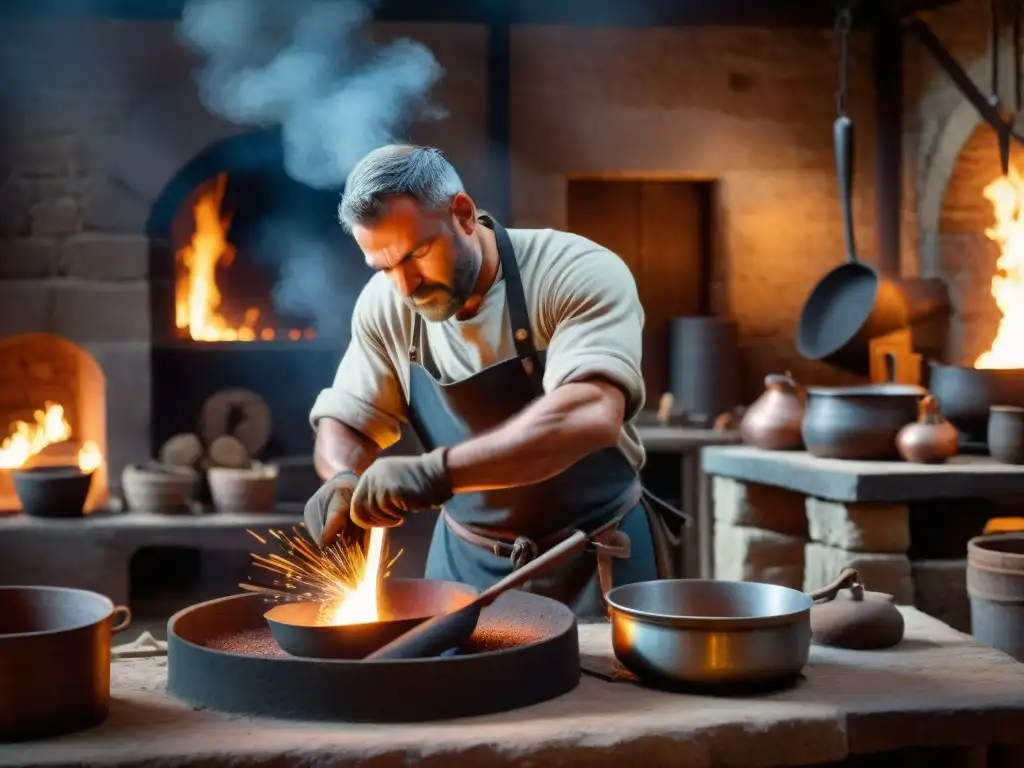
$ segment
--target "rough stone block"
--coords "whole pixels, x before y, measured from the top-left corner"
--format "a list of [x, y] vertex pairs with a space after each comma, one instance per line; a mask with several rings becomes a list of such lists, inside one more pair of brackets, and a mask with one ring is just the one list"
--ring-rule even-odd
[[738, 526], [749, 526], [806, 538], [809, 529], [804, 507], [804, 497], [791, 491], [761, 484], [745, 483], [725, 477], [714, 477], [712, 486], [714, 515], [717, 522]]
[[0, 314], [0, 336], [12, 335], [26, 333], [53, 332], [53, 309], [56, 292], [53, 281], [35, 280], [20, 280], [18, 281], [0, 281], [0, 307], [4, 307]]
[[54, 308], [53, 331], [75, 342], [97, 341], [147, 341], [150, 337], [150, 300], [148, 283], [141, 281], [118, 283], [91, 283], [66, 280], [58, 283]]
[[61, 247], [57, 264], [59, 273], [64, 277], [92, 280], [125, 281], [146, 279], [149, 271], [149, 242], [143, 235], [122, 235], [91, 233], [84, 233], [66, 240]]
[[57, 244], [53, 239], [35, 238], [5, 238], [0, 241], [0, 279], [41, 279], [49, 277], [54, 271], [57, 260]]
[[798, 572], [802, 577], [804, 558], [804, 538], [762, 529], [721, 523], [716, 525], [714, 533], [715, 577], [720, 579], [747, 581], [766, 581], [772, 583], [784, 583], [788, 586], [796, 577]]
[[806, 515], [808, 522], [810, 538], [815, 541], [850, 551], [885, 553], [905, 553], [910, 546], [910, 532], [908, 509], [902, 505], [889, 505], [834, 502], [808, 497], [806, 501]]
[[62, 197], [57, 199], [42, 201], [33, 206], [30, 213], [32, 235], [40, 237], [63, 237], [72, 235], [81, 231], [83, 227], [83, 210], [80, 201], [71, 197]]
[[970, 604], [966, 588], [966, 560], [923, 560], [911, 561], [911, 569], [914, 585], [914, 605], [920, 610], [948, 624], [961, 632], [971, 633]]
[[910, 559], [904, 554], [853, 552], [815, 542], [808, 542], [805, 551], [805, 568], [804, 591], [814, 591], [832, 582], [844, 567], [857, 569], [868, 590], [891, 594], [899, 605], [909, 605], [913, 603], [914, 593]]

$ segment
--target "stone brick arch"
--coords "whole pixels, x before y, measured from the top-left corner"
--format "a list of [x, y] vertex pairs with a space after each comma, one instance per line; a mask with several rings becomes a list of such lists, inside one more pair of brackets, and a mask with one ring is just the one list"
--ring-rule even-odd
[[152, 204], [183, 166], [210, 144], [247, 131], [248, 127], [232, 124], [209, 113], [199, 100], [194, 82], [188, 79], [148, 102], [129, 120], [127, 126], [111, 145], [103, 181], [90, 203], [89, 220], [101, 229], [139, 234], [144, 232]]
[[[941, 277], [939, 261], [939, 231], [943, 207], [951, 177], [962, 150], [982, 122], [977, 110], [960, 94], [944, 72], [939, 71], [931, 84], [922, 94], [921, 103], [952, 104], [939, 124], [938, 128], [922, 141], [917, 162], [917, 212], [919, 232], [919, 272], [922, 277]], [[971, 79], [985, 91], [988, 74], [988, 49], [964, 67]], [[1000, 48], [1002, 72], [1009, 72], [1013, 62], [1009, 35], [1004, 35]], [[1009, 90], [1010, 78], [1003, 76], [1002, 81], [1005, 90]], [[1003, 99], [1010, 99], [1010, 93], [1003, 93]]]

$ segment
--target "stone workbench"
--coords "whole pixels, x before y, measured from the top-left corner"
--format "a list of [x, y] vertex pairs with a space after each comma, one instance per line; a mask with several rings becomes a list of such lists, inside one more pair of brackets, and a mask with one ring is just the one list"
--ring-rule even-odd
[[869, 588], [893, 594], [899, 603], [912, 604], [962, 630], [969, 630], [970, 620], [965, 581], [966, 541], [981, 533], [988, 518], [999, 516], [996, 504], [1024, 495], [1024, 466], [1003, 465], [986, 456], [958, 456], [943, 464], [925, 465], [893, 461], [853, 461], [818, 459], [805, 452], [764, 451], [750, 446], [709, 447], [702, 451], [702, 470], [712, 478], [715, 576], [721, 578], [771, 582], [809, 591], [828, 583], [845, 564], [859, 569]]
[[[250, 766], [527, 766], [714, 766], [774, 766], [831, 764], [849, 757], [931, 747], [912, 761], [904, 751], [900, 766], [967, 766], [1005, 768], [1024, 765], [1024, 666], [915, 610], [903, 608], [908, 630], [903, 645], [886, 651], [860, 652], [814, 647], [803, 679], [793, 688], [767, 696], [728, 698], [662, 693], [637, 686], [620, 672], [615, 682], [585, 674], [578, 688], [559, 699], [512, 712], [448, 722], [390, 726], [374, 726], [261, 719], [196, 710], [166, 695], [166, 658], [117, 661], [113, 663], [111, 715], [106, 723], [94, 729], [52, 740], [0, 747], [0, 766], [45, 766], [72, 765], [179, 768], [215, 765]], [[581, 654], [588, 669], [612, 671], [609, 626], [589, 625], [580, 628]]]
[[0, 583], [11, 585], [52, 585], [88, 589], [106, 595], [118, 605], [128, 601], [130, 563], [133, 553], [145, 547], [186, 547], [200, 550], [249, 552], [257, 545], [246, 529], [261, 533], [270, 528], [289, 528], [302, 522], [302, 507], [296, 506], [258, 513], [210, 512], [202, 514], [165, 514], [137, 511], [93, 513], [80, 518], [48, 519], [19, 514], [0, 516]]

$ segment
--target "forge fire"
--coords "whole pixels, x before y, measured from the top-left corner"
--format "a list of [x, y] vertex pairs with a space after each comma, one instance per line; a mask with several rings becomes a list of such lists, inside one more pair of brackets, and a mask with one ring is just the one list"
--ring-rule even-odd
[[1001, 313], [997, 334], [990, 348], [979, 357], [974, 364], [976, 368], [1009, 369], [1024, 369], [1024, 177], [1012, 166], [1010, 173], [995, 180], [984, 189], [984, 196], [992, 204], [995, 220], [995, 225], [986, 231], [986, 235], [998, 244], [1000, 253], [996, 266], [997, 272], [992, 279], [991, 293]]
[[200, 187], [192, 210], [194, 226], [189, 242], [177, 251], [177, 277], [175, 283], [175, 326], [190, 339], [203, 342], [243, 342], [285, 340], [294, 341], [309, 340], [315, 337], [314, 329], [277, 329], [266, 324], [259, 306], [244, 308], [238, 321], [230, 320], [226, 314], [231, 300], [223, 295], [218, 279], [219, 272], [231, 268], [238, 251], [229, 239], [232, 216], [222, 208], [228, 180], [225, 172]]

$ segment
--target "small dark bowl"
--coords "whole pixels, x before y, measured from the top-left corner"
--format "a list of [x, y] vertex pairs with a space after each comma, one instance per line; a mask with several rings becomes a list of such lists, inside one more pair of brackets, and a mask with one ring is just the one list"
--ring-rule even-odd
[[92, 480], [92, 472], [87, 473], [74, 466], [57, 466], [18, 470], [13, 473], [13, 483], [24, 513], [31, 516], [50, 518], [70, 518], [82, 516]]

